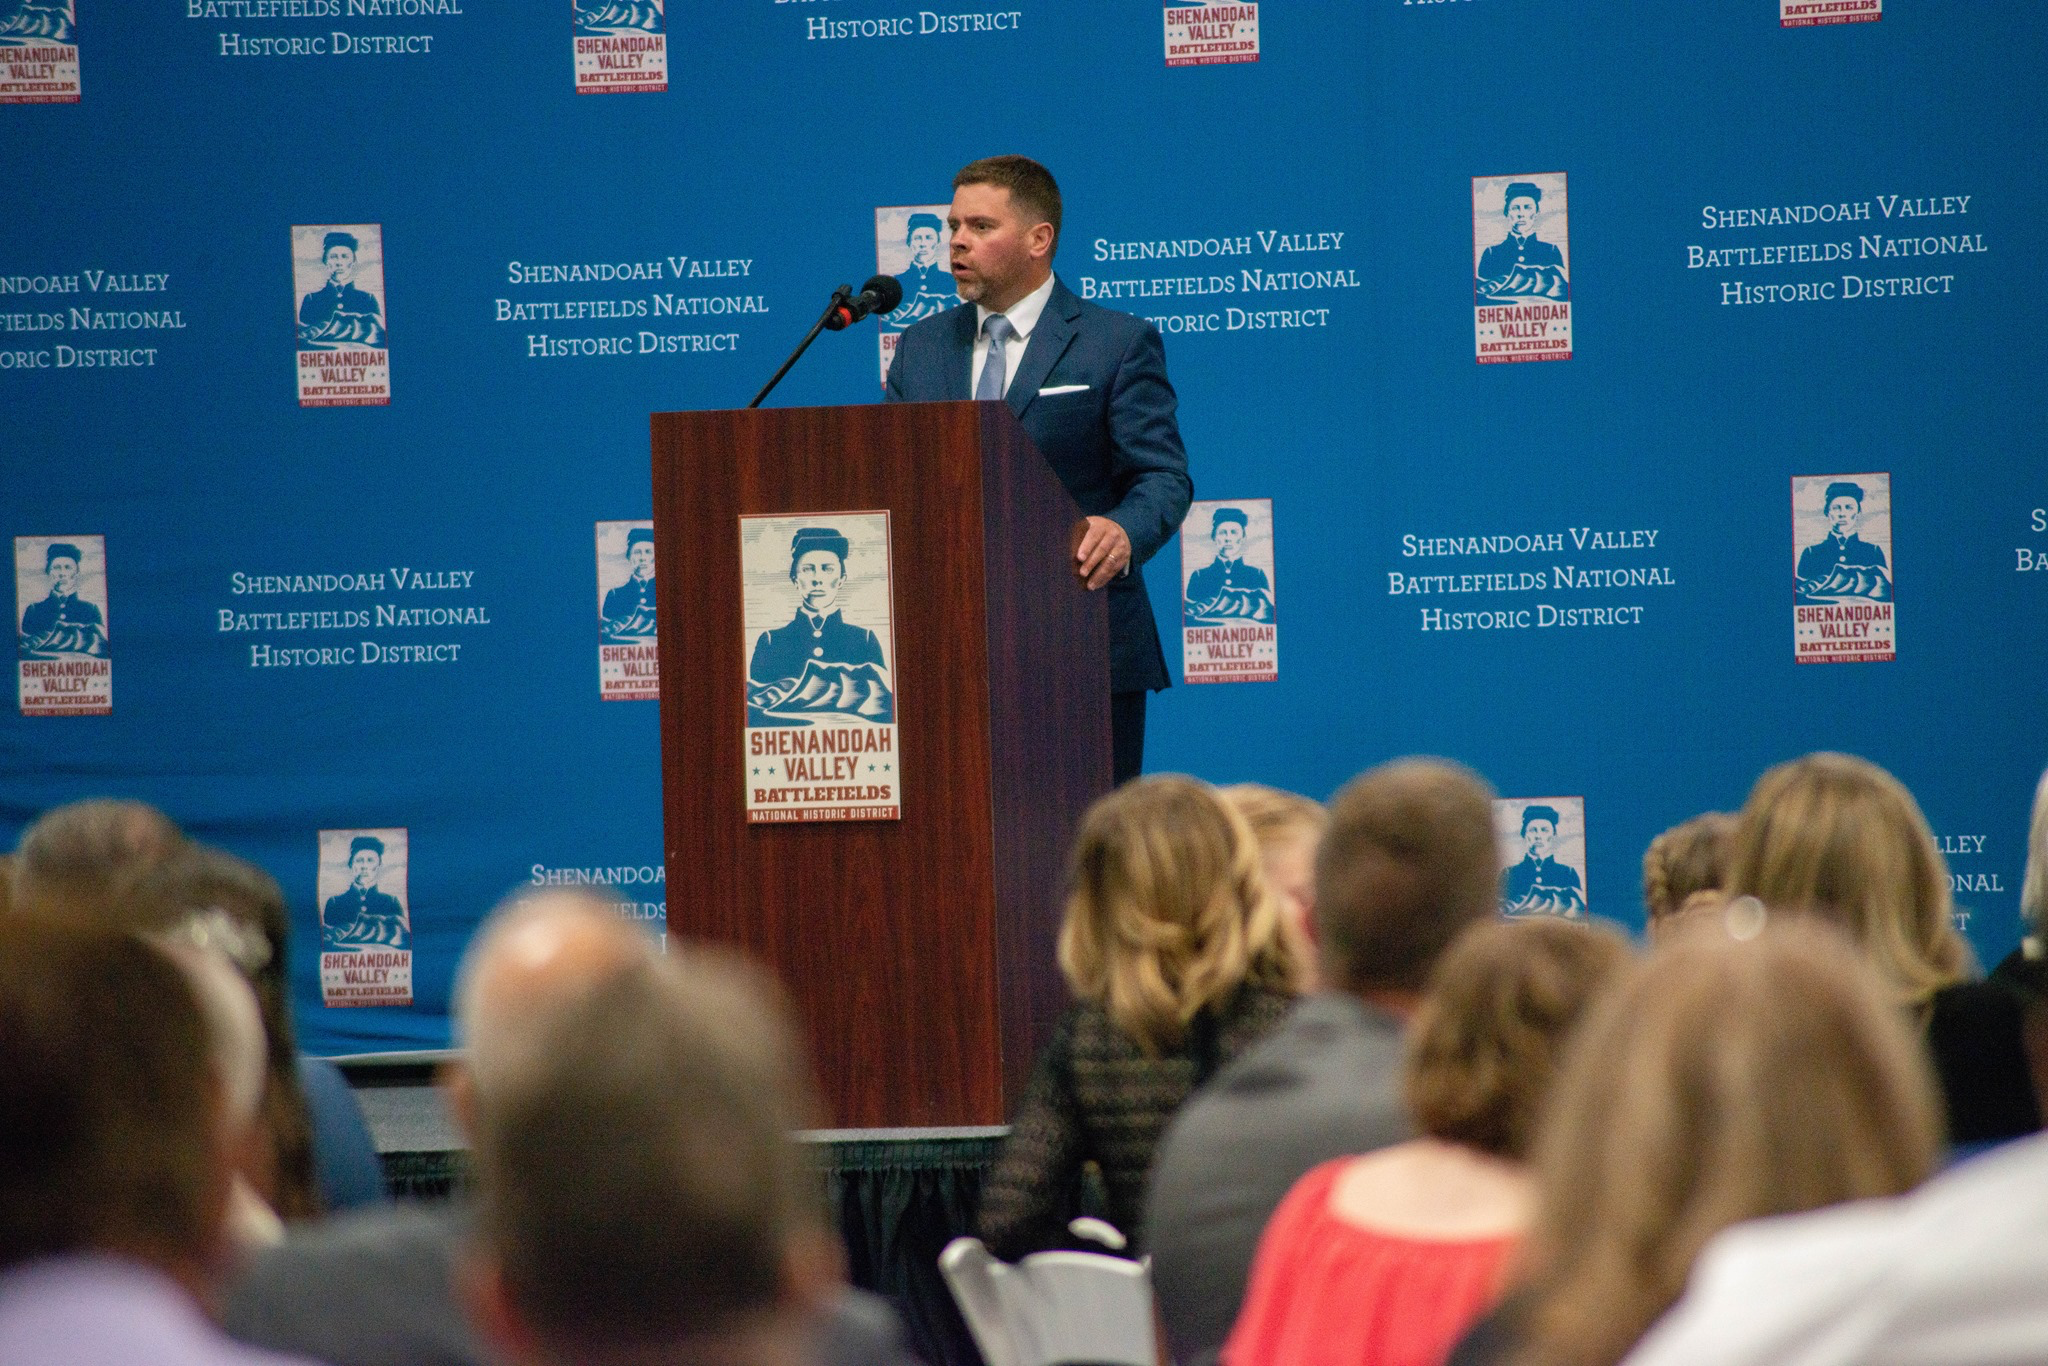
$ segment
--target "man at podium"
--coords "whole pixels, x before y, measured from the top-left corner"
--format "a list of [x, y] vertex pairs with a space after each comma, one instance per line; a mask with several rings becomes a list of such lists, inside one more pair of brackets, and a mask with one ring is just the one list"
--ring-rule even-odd
[[1108, 590], [1114, 781], [1121, 783], [1142, 770], [1146, 694], [1170, 685], [1141, 567], [1178, 530], [1193, 493], [1158, 329], [1142, 319], [1080, 300], [1051, 271], [1061, 220], [1060, 192], [1050, 172], [1028, 157], [1009, 155], [973, 161], [956, 175], [949, 216], [952, 272], [962, 303], [905, 331], [890, 369], [885, 395], [889, 401], [1005, 400], [1088, 520], [1075, 556], [1075, 572], [1091, 591]]

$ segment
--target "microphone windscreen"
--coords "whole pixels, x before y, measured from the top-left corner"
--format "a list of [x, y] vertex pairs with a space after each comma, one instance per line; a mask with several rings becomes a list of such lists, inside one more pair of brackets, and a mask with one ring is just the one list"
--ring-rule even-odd
[[872, 294], [876, 301], [872, 312], [879, 314], [890, 313], [901, 304], [903, 296], [902, 286], [894, 277], [878, 274], [869, 279], [863, 286], [863, 293]]

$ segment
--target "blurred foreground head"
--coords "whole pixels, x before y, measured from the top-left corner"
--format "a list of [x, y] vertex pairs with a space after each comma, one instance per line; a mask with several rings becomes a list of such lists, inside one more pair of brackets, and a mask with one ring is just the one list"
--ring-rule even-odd
[[1704, 926], [1659, 949], [1595, 1006], [1572, 1044], [1536, 1148], [1540, 1208], [1528, 1243], [1530, 1362], [1584, 1364], [1617, 1362], [1680, 1293], [1699, 1250], [1715, 1233], [1739, 1221], [1908, 1191], [1930, 1171], [1939, 1145], [1939, 1113], [1928, 1062], [1883, 981], [1835, 931], [1795, 921], [1742, 942]]
[[763, 979], [731, 962], [697, 953], [684, 962], [650, 957], [610, 976], [601, 987], [543, 1014], [519, 1056], [479, 1077], [475, 1156], [480, 1205], [471, 1297], [481, 1330], [512, 1360], [523, 1363], [731, 1363], [758, 1366], [801, 1359], [819, 1311], [839, 1290], [837, 1247], [825, 1229], [819, 1184], [792, 1131], [814, 1122], [817, 1112], [794, 1028]]
[[115, 902], [135, 880], [169, 859], [186, 841], [174, 823], [154, 807], [134, 800], [93, 799], [71, 803], [48, 811], [25, 830], [17, 847], [13, 871], [12, 902], [17, 910], [80, 924], [109, 922]]
[[1738, 818], [1726, 887], [1731, 896], [1751, 895], [1780, 913], [1805, 912], [1821, 917], [1845, 932], [1902, 1004], [1924, 1006], [1936, 990], [1960, 980], [1969, 966], [1969, 951], [1952, 924], [1949, 870], [1912, 795], [1889, 772], [1861, 758], [1838, 753], [1815, 753], [1770, 769], [1758, 780]]

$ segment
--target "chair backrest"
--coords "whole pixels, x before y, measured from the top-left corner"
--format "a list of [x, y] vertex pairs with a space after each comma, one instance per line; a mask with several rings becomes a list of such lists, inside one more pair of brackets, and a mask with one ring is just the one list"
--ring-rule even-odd
[[1122, 1258], [1086, 1252], [1034, 1253], [1013, 1266], [992, 1256], [977, 1238], [955, 1238], [942, 1253], [938, 1263], [988, 1366], [1158, 1366], [1149, 1266]]

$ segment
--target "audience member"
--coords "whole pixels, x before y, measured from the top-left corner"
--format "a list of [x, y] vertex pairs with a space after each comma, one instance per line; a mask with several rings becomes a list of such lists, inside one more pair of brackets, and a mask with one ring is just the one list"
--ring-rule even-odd
[[2019, 909], [2024, 933], [2021, 943], [1994, 969], [1990, 980], [2002, 982], [2032, 999], [2048, 998], [2048, 772], [2044, 772], [2037, 784], [2031, 809]]
[[1643, 894], [1647, 917], [1647, 930], [1653, 942], [1670, 934], [1675, 928], [1718, 913], [1725, 901], [1724, 886], [1736, 819], [1728, 813], [1710, 812], [1694, 817], [1654, 837], [1643, 858]]
[[2035, 1131], [2042, 1125], [2024, 1042], [2024, 1010], [2009, 992], [1965, 980], [1971, 966], [1969, 950], [1954, 926], [1947, 866], [1914, 799], [1893, 776], [1870, 762], [1849, 755], [1818, 753], [1775, 767], [1761, 776], [1739, 816], [1729, 876], [1730, 894], [1753, 896], [1776, 910], [1812, 913], [1844, 929], [1904, 1006], [1922, 1022], [1943, 1092], [1949, 1139], [1956, 1144], [1983, 1144]]
[[1327, 813], [1321, 804], [1298, 794], [1250, 783], [1224, 787], [1220, 792], [1245, 818], [1259, 846], [1266, 882], [1278, 897], [1297, 961], [1297, 985], [1302, 992], [1313, 991], [1319, 986], [1311, 920], [1314, 901], [1314, 863], [1317, 844], [1327, 824]]
[[109, 914], [118, 897], [142, 875], [168, 859], [186, 844], [183, 834], [160, 810], [134, 800], [95, 799], [75, 802], [49, 810], [23, 832], [15, 852], [12, 895], [14, 910], [42, 914], [75, 924], [112, 924]]
[[1187, 1095], [1279, 1022], [1292, 1002], [1294, 968], [1278, 901], [1263, 877], [1257, 844], [1243, 817], [1204, 783], [1168, 774], [1135, 780], [1098, 801], [1084, 817], [1073, 855], [1070, 892], [1059, 938], [1059, 963], [1077, 1000], [1036, 1062], [1013, 1128], [984, 1186], [978, 1229], [993, 1252], [1008, 1259], [1064, 1242], [1069, 1218], [1080, 1211], [1077, 1192], [1084, 1162], [1100, 1165], [1108, 1219], [1142, 1249], [1141, 1200], [1157, 1137]]
[[1896, 991], [1824, 926], [1791, 924], [1772, 927], [1746, 943], [1724, 935], [1688, 934], [1660, 950], [1594, 1007], [1572, 1043], [1536, 1146], [1538, 1209], [1524, 1250], [1522, 1288], [1451, 1356], [1452, 1366], [1511, 1361], [1520, 1366], [1607, 1366], [1621, 1359], [1680, 1294], [1696, 1255], [1712, 1235], [1740, 1221], [1906, 1191], [1928, 1174], [1939, 1146], [1938, 1109], [1926, 1060], [1896, 1006]]
[[147, 1362], [155, 1366], [263, 1366], [287, 1360], [238, 1345], [219, 1334], [206, 1315], [232, 1247], [227, 1216], [232, 1169], [225, 1079], [215, 1073], [213, 1041], [200, 1003], [167, 953], [141, 940], [18, 916], [0, 927], [0, 1361], [52, 1366]]
[[1229, 1366], [1290, 1366], [1307, 1360], [1341, 1366], [1438, 1366], [1449, 1349], [1498, 1297], [1509, 1257], [1529, 1223], [1534, 1188], [1524, 1163], [1538, 1116], [1570, 1033], [1597, 992], [1630, 963], [1628, 943], [1614, 931], [1580, 922], [1534, 919], [1469, 927], [1441, 958], [1412, 1027], [1404, 1074], [1405, 1095], [1422, 1137], [1363, 1156], [1333, 1160], [1311, 1170], [1283, 1199], [1259, 1244], [1240, 1317], [1222, 1354]]
[[0, 853], [0, 920], [4, 920], [13, 911], [13, 886], [14, 870], [17, 860], [11, 853]]
[[822, 1322], [840, 1291], [840, 1249], [824, 1224], [820, 1183], [791, 1132], [817, 1116], [794, 1028], [753, 979], [717, 959], [694, 954], [686, 960], [643, 959], [563, 1009], [529, 1017], [518, 1050], [500, 1052], [492, 1072], [476, 1074], [477, 1236], [463, 1282], [478, 1329], [508, 1366], [793, 1366], [811, 1359]]
[[1324, 989], [1298, 1004], [1280, 1031], [1230, 1066], [1183, 1110], [1161, 1142], [1144, 1214], [1162, 1322], [1176, 1360], [1188, 1366], [1213, 1362], [1238, 1314], [1258, 1237], [1283, 1195], [1320, 1162], [1397, 1143], [1411, 1132], [1400, 1094], [1402, 1029], [1440, 955], [1463, 929], [1494, 914], [1500, 868], [1492, 821], [1492, 790], [1463, 767], [1436, 760], [1410, 759], [1384, 765], [1357, 778], [1332, 801], [1316, 864], [1314, 916]]
[[[283, 1246], [260, 1258], [231, 1286], [223, 1318], [230, 1332], [246, 1341], [312, 1355], [340, 1366], [483, 1366], [490, 1359], [457, 1305], [455, 1282], [458, 1254], [471, 1228], [474, 1212], [467, 1199], [443, 1205], [388, 1207], [363, 1211], [291, 1232]], [[605, 991], [632, 968], [659, 959], [658, 945], [641, 927], [622, 918], [614, 905], [586, 892], [561, 888], [514, 899], [494, 912], [473, 938], [457, 973], [454, 1020], [465, 1058], [447, 1070], [442, 1083], [457, 1126], [473, 1143], [480, 1110], [504, 1079], [516, 1075], [533, 1052], [535, 1032], [571, 1005]], [[849, 1290], [827, 1325], [825, 1366], [890, 1366], [904, 1360], [899, 1326], [885, 1304]]]

